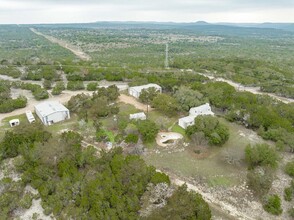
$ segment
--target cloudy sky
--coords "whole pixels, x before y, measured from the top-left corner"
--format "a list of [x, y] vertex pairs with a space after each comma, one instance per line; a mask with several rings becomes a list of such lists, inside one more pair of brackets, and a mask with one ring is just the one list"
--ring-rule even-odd
[[191, 22], [201, 20], [212, 22], [294, 22], [294, 0], [79, 0], [0, 0], [0, 23], [57, 23], [80, 22], [109, 21], [160, 21]]

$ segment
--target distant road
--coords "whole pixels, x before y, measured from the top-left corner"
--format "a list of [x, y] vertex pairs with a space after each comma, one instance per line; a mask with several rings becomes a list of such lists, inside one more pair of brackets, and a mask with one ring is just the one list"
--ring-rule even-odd
[[239, 91], [245, 91], [250, 92], [254, 94], [267, 95], [280, 101], [287, 104], [289, 103], [293, 103], [294, 101], [294, 99], [283, 97], [277, 95], [272, 93], [261, 92], [260, 89], [260, 87], [248, 87], [243, 85], [239, 83], [234, 82], [230, 80], [225, 79], [220, 77], [215, 77], [209, 74], [201, 73], [197, 72], [197, 74], [207, 77], [212, 80], [218, 81], [225, 82], [229, 84]]
[[69, 50], [81, 59], [87, 61], [91, 60], [91, 58], [88, 54], [84, 53], [81, 49], [67, 42], [56, 38], [48, 35], [42, 34], [44, 33], [39, 32], [33, 28], [30, 28], [30, 30], [36, 34], [44, 37], [48, 40], [53, 43], [57, 43], [58, 44], [62, 47]]

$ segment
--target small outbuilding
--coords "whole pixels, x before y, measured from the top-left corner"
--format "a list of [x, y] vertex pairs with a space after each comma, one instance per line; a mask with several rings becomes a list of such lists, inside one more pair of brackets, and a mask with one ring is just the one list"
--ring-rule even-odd
[[65, 106], [58, 102], [52, 101], [47, 101], [49, 102], [44, 102], [39, 104], [35, 106], [35, 111], [39, 118], [40, 118], [44, 125], [49, 125], [65, 120], [70, 118], [70, 113], [68, 109]]
[[9, 121], [10, 126], [13, 127], [18, 126], [20, 123], [19, 119], [13, 119]]
[[196, 117], [197, 116], [185, 116], [187, 117], [180, 118], [178, 122], [178, 125], [181, 127], [185, 129], [189, 126], [190, 126], [194, 125], [194, 121]]
[[189, 114], [190, 115], [179, 119], [178, 124], [181, 127], [185, 129], [189, 126], [195, 125], [194, 124], [195, 118], [200, 115], [212, 115], [213, 117], [214, 113], [211, 110], [209, 103], [206, 103], [206, 104], [196, 107], [190, 109]]
[[31, 111], [26, 111], [26, 116], [29, 122], [30, 123], [34, 123], [35, 122], [35, 118]]
[[128, 91], [129, 95], [136, 97], [134, 98], [139, 98], [140, 95], [143, 89], [154, 88], [159, 92], [161, 93], [162, 92], [162, 88], [159, 85], [155, 84], [149, 84], [145, 85], [132, 87], [129, 87]]
[[146, 120], [146, 116], [144, 112], [139, 112], [141, 113], [130, 114], [130, 115], [129, 119], [132, 120], [132, 119], [135, 120]]

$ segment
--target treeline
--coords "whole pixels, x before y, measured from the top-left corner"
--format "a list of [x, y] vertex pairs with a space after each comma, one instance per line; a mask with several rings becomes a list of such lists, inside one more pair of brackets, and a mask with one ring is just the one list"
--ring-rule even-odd
[[222, 58], [197, 58], [177, 57], [172, 64], [172, 67], [181, 69], [185, 69], [189, 68], [193, 69], [197, 71], [209, 71], [215, 74], [224, 78], [230, 79], [243, 85], [250, 86], [261, 86], [262, 91], [275, 93], [282, 96], [293, 98], [293, 81], [291, 69], [287, 69], [280, 67], [276, 66], [272, 63], [271, 63], [257, 59], [236, 58], [232, 57]]
[[[70, 131], [54, 137], [48, 132], [44, 128], [41, 124], [36, 123], [28, 125], [20, 125], [12, 131], [7, 132], [0, 143], [0, 161], [14, 157], [16, 168], [21, 174], [21, 180], [15, 183], [10, 179], [0, 182], [1, 186], [19, 183], [16, 191], [9, 187], [4, 188], [0, 196], [0, 203], [1, 217], [6, 219], [13, 218], [13, 212], [22, 207], [29, 208], [34, 196], [25, 194], [24, 187], [29, 184], [39, 191], [38, 195], [42, 200], [42, 205], [47, 215], [52, 213], [56, 219], [70, 218], [79, 219], [140, 219], [139, 212], [141, 208], [141, 197], [151, 186], [160, 183], [170, 184], [169, 178], [165, 174], [156, 172], [154, 167], [147, 166], [139, 156], [129, 155], [123, 155], [121, 147], [106, 153], [102, 151], [99, 157], [94, 147], [82, 148], [81, 143], [82, 137], [77, 133]], [[199, 194], [187, 192], [184, 186], [175, 191], [173, 195], [167, 202], [167, 207], [155, 211], [150, 219], [164, 219], [167, 214], [174, 214], [179, 217], [184, 216], [188, 219], [210, 219], [211, 215], [208, 205]], [[180, 199], [182, 206], [178, 207], [176, 203]], [[184, 209], [188, 205], [190, 210]], [[27, 201], [24, 206], [23, 200]]]

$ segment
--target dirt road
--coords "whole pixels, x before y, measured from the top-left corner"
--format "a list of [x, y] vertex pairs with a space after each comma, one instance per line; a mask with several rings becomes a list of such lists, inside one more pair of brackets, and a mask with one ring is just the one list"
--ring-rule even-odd
[[44, 37], [48, 40], [53, 43], [57, 43], [58, 44], [62, 47], [69, 50], [81, 59], [87, 61], [91, 60], [91, 58], [88, 54], [84, 53], [81, 49], [67, 42], [56, 38], [48, 35], [42, 34], [44, 33], [39, 32], [33, 28], [30, 28], [30, 30], [36, 34]]
[[[143, 104], [138, 101], [133, 97], [123, 94], [122, 93], [119, 97], [119, 101], [122, 102], [133, 105], [136, 108], [145, 112], [146, 110], [147, 112], [147, 105]], [[149, 107], [148, 111], [153, 111], [154, 109]]]
[[241, 91], [245, 91], [250, 92], [254, 94], [268, 95], [271, 97], [283, 102], [287, 104], [290, 103], [294, 102], [294, 99], [283, 97], [277, 95], [272, 93], [268, 93], [262, 92], [260, 91], [260, 87], [248, 87], [243, 85], [239, 83], [234, 82], [230, 80], [225, 79], [220, 77], [215, 77], [211, 75], [197, 72], [197, 74], [205, 76], [212, 80], [218, 81], [225, 82], [229, 84], [235, 88], [236, 90]]

